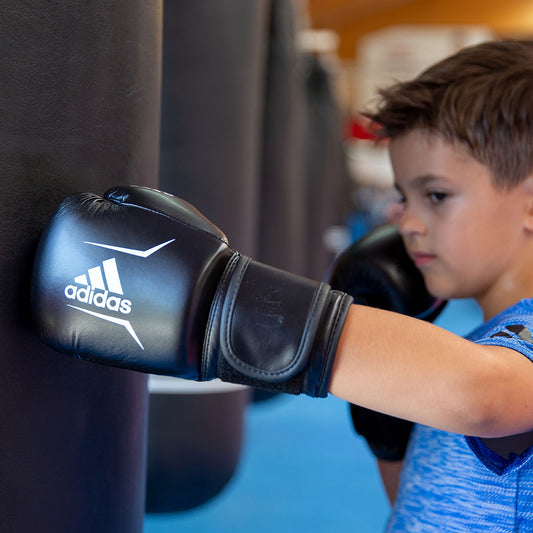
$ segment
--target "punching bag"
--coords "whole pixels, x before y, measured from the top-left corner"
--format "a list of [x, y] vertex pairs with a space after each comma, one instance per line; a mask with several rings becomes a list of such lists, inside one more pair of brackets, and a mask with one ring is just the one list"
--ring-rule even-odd
[[331, 74], [324, 65], [322, 60], [314, 54], [307, 54], [305, 61], [306, 83], [307, 129], [305, 163], [305, 175], [306, 179], [305, 194], [307, 209], [306, 225], [308, 242], [306, 263], [308, 267], [308, 276], [314, 279], [325, 279], [338, 250], [329, 249], [325, 246], [326, 236], [329, 228], [344, 225], [351, 206], [352, 189], [343, 142], [343, 124], [341, 112], [333, 88], [333, 80]]
[[151, 376], [150, 387], [146, 509], [148, 513], [176, 513], [196, 508], [211, 500], [223, 490], [234, 475], [240, 460], [243, 436], [243, 413], [249, 401], [250, 389], [216, 381], [199, 383], [161, 376]]
[[258, 253], [256, 258], [263, 263], [304, 276], [309, 274], [306, 251], [307, 242], [306, 211], [306, 186], [304, 161], [306, 133], [306, 104], [305, 81], [300, 52], [297, 47], [297, 31], [298, 21], [293, 5], [285, 0], [273, 0], [269, 26], [268, 51], [262, 124], [260, 167], [260, 184], [261, 190], [258, 209], [259, 217]]
[[147, 378], [141, 374], [88, 363], [49, 350], [32, 332], [29, 300], [32, 259], [41, 230], [61, 200], [72, 193], [83, 191], [101, 193], [112, 185], [133, 183], [157, 187], [161, 60], [161, 6], [157, 0], [88, 0], [76, 3], [51, 0], [3, 0], [0, 21], [0, 219], [0, 347], [0, 522], [2, 531], [21, 533], [141, 533], [144, 513], [147, 410]]
[[[162, 111], [160, 171], [160, 188], [190, 202], [225, 232], [233, 247], [251, 255], [256, 255], [259, 193], [259, 161], [266, 50], [271, 0], [233, 0], [229, 2], [214, 2], [210, 0], [166, 0], [164, 4]], [[247, 388], [219, 383], [185, 383], [181, 380], [163, 380], [152, 376], [150, 382], [150, 404], [146, 508], [148, 513], [174, 513], [198, 507], [219, 494], [233, 476], [239, 462], [242, 443], [243, 417], [250, 393]]]

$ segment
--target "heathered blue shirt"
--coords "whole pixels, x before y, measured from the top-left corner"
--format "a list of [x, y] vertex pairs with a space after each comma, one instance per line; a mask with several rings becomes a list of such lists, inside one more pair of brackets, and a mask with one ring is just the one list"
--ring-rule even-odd
[[[529, 448], [519, 456], [511, 454], [509, 459], [504, 459], [486, 447], [480, 439], [455, 434], [416, 424], [413, 431], [405, 459], [397, 499], [388, 524], [387, 532], [432, 533], [499, 532], [533, 532], [533, 447]], [[517, 351], [533, 361], [533, 298], [520, 302], [504, 311], [473, 331], [467, 338], [479, 344], [504, 346]]]

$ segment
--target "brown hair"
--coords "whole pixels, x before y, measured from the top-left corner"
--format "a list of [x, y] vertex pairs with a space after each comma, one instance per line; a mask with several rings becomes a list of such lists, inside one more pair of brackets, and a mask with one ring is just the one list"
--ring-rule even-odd
[[489, 168], [496, 186], [512, 187], [527, 177], [533, 171], [533, 41], [517, 41], [492, 41], [466, 48], [429, 68], [411, 81], [399, 83], [380, 91], [380, 101], [376, 111], [364, 114], [382, 127], [379, 136], [393, 138], [414, 129], [425, 129], [443, 136], [447, 141], [459, 143], [467, 147], [474, 158]]

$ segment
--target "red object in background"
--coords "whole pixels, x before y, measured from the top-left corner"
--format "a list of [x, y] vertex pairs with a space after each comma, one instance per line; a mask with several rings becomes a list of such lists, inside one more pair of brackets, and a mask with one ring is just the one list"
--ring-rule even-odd
[[370, 140], [374, 141], [377, 139], [376, 135], [372, 132], [372, 128], [370, 124], [366, 125], [362, 124], [359, 120], [352, 120], [348, 122], [346, 129], [346, 137], [359, 140]]

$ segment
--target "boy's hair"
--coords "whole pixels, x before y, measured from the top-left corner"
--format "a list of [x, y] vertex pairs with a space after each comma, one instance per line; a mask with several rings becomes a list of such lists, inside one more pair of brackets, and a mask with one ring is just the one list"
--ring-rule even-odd
[[379, 92], [381, 98], [376, 111], [364, 114], [380, 126], [378, 134], [381, 138], [393, 138], [414, 129], [424, 129], [442, 136], [448, 141], [465, 145], [474, 158], [486, 166], [491, 171], [494, 185], [504, 188], [516, 185], [533, 172], [533, 41], [490, 41], [466, 48], [427, 69], [412, 81], [398, 83]]

